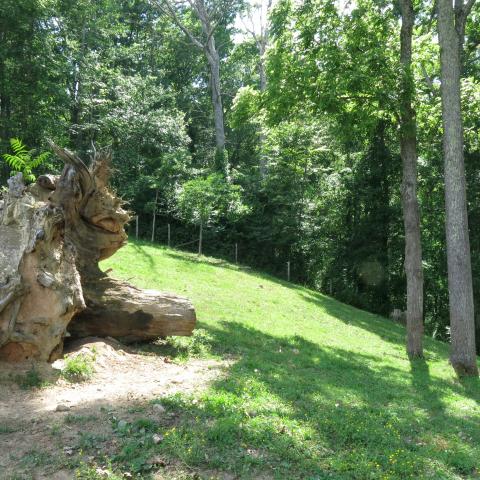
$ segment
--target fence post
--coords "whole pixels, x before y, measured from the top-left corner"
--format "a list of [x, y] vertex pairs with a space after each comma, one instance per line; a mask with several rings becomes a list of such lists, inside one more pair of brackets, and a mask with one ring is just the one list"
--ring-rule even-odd
[[140, 216], [136, 215], [136, 228], [135, 230], [136, 240], [138, 240], [139, 232], [139, 217]]
[[170, 223], [167, 224], [168, 238], [168, 246], [170, 249], [171, 243], [171, 230]]
[[290, 261], [287, 261], [287, 280], [290, 281]]
[[238, 243], [235, 243], [235, 263], [238, 264]]

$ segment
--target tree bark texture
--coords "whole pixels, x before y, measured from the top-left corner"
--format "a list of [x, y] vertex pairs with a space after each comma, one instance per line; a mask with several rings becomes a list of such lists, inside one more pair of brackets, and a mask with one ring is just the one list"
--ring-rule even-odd
[[402, 200], [405, 236], [405, 268], [407, 288], [407, 353], [410, 358], [423, 357], [422, 339], [423, 335], [423, 280], [422, 253], [419, 208], [417, 194], [417, 148], [415, 112], [412, 105], [414, 94], [414, 81], [412, 73], [412, 39], [414, 23], [414, 13], [412, 0], [401, 0], [400, 4], [402, 13], [401, 42], [401, 54], [400, 59], [402, 70], [401, 74], [400, 131], [400, 147], [403, 171], [402, 194]]
[[220, 59], [217, 50], [216, 51], [213, 35], [210, 39], [207, 49], [207, 56], [210, 69], [211, 92], [214, 116], [216, 146], [218, 153], [223, 153], [225, 146], [224, 117], [221, 89], [220, 68]]
[[68, 326], [68, 330], [72, 337], [86, 337], [90, 336], [105, 337], [113, 337], [124, 343], [128, 343], [149, 340], [161, 337], [190, 335], [195, 325], [195, 312], [190, 302], [186, 299], [171, 294], [163, 293], [152, 290], [141, 290], [125, 282], [107, 277], [101, 277], [96, 280], [90, 280], [84, 287], [84, 295], [86, 299], [86, 309], [76, 315]]
[[[440, 48], [443, 137], [446, 212], [446, 233], [449, 295], [451, 347], [450, 360], [458, 375], [478, 375], [476, 356], [473, 293], [467, 209], [466, 186], [463, 145], [463, 126], [462, 122], [460, 84], [461, 72], [461, 56], [460, 49], [463, 33], [462, 29], [458, 30], [455, 19], [459, 12], [454, 10], [451, 0], [438, 0], [438, 29]], [[456, 4], [457, 10], [459, 6], [457, 0]]]
[[53, 146], [56, 153], [66, 164], [61, 176], [43, 176], [26, 188], [20, 174], [10, 179], [8, 195], [0, 202], [0, 359], [11, 361], [35, 359], [52, 361], [61, 355], [64, 339], [71, 325], [74, 336], [110, 336], [130, 340], [146, 340], [168, 335], [189, 335], [195, 324], [195, 311], [187, 299], [157, 292], [138, 290], [126, 283], [111, 279], [100, 270], [98, 262], [113, 255], [127, 240], [124, 227], [130, 216], [122, 207], [122, 201], [108, 189], [111, 155], [107, 152], [97, 153], [89, 169], [73, 152]]

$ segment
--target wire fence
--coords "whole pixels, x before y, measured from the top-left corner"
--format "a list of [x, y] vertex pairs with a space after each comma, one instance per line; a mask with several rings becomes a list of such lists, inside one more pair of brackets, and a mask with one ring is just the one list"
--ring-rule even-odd
[[[188, 241], [172, 245], [172, 227], [169, 222], [167, 225], [167, 246], [173, 249], [177, 249], [191, 245], [197, 244], [199, 248], [197, 249], [200, 256], [202, 253], [202, 237], [200, 236]], [[289, 260], [285, 262], [285, 269], [284, 278], [290, 282], [292, 269], [292, 262]], [[238, 266], [239, 260], [239, 243], [235, 242], [233, 246], [233, 260]], [[136, 240], [140, 240], [139, 215], [135, 215], [135, 236]], [[153, 222], [151, 230], [148, 234], [150, 236], [151, 232], [151, 242], [155, 244], [157, 235], [155, 222]]]

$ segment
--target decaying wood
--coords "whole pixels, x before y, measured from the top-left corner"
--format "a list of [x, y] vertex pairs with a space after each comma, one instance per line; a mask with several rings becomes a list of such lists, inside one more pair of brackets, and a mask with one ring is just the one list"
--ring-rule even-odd
[[40, 358], [46, 360], [56, 357], [61, 351], [66, 328], [73, 315], [85, 307], [79, 273], [75, 264], [75, 252], [72, 244], [63, 237], [63, 216], [60, 208], [52, 208], [49, 204], [48, 193], [36, 184], [25, 189], [21, 175], [9, 180], [10, 186], [0, 214], [0, 359], [18, 361], [30, 358]]
[[190, 302], [175, 295], [171, 295], [150, 290], [140, 290], [124, 282], [107, 277], [96, 280], [88, 283], [84, 289], [84, 294], [87, 300], [87, 308], [75, 317], [69, 325], [69, 331], [73, 337], [85, 337], [90, 336], [113, 337], [124, 343], [129, 343], [167, 336], [190, 335], [195, 325], [195, 312]]
[[32, 358], [51, 361], [61, 355], [68, 328], [74, 336], [111, 336], [127, 341], [152, 339], [163, 335], [190, 335], [195, 325], [195, 311], [187, 299], [158, 292], [138, 290], [127, 283], [111, 279], [100, 270], [98, 262], [112, 255], [126, 243], [125, 225], [130, 218], [120, 199], [108, 189], [111, 154], [105, 151], [96, 153], [89, 169], [76, 154], [52, 144], [52, 148], [66, 164], [60, 177], [48, 175], [39, 177], [35, 184], [25, 187], [20, 174], [9, 180], [9, 191], [0, 203], [0, 360], [19, 361]]

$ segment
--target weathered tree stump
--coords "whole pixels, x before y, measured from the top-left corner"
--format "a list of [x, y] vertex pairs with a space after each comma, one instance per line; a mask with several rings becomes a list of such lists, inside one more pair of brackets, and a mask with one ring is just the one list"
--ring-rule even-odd
[[111, 154], [106, 151], [96, 153], [89, 169], [75, 154], [52, 144], [54, 151], [66, 164], [61, 176], [40, 176], [35, 184], [25, 187], [20, 174], [10, 179], [8, 192], [0, 204], [0, 360], [20, 361], [32, 358], [52, 361], [61, 355], [67, 330], [74, 336], [110, 336], [126, 341], [148, 340], [169, 335], [190, 335], [195, 325], [195, 311], [187, 299], [159, 292], [139, 290], [127, 283], [110, 278], [99, 269], [98, 262], [110, 256], [126, 243], [127, 236], [124, 228], [129, 219], [129, 213], [123, 208], [121, 200], [107, 188], [110, 172]]

